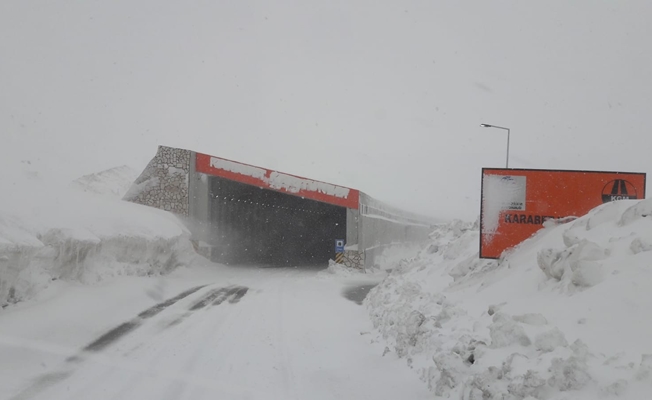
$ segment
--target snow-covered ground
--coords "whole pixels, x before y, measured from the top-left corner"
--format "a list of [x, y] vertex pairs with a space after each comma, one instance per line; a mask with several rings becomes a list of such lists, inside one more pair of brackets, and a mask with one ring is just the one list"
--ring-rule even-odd
[[0, 398], [21, 399], [368, 399], [426, 399], [432, 397], [426, 387], [398, 360], [382, 357], [383, 346], [379, 342], [369, 346], [372, 327], [365, 308], [343, 297], [343, 290], [362, 283], [375, 284], [382, 277], [366, 274], [343, 276], [335, 269], [319, 271], [313, 269], [234, 267], [207, 264], [203, 266], [182, 267], [163, 277], [120, 277], [92, 287], [58, 282], [33, 299], [0, 312]]
[[610, 202], [597, 208], [588, 215], [566, 224], [550, 225], [499, 260], [478, 260], [478, 225], [457, 221], [439, 226], [432, 235], [432, 243], [416, 257], [406, 261], [370, 293], [365, 301], [374, 324], [376, 339], [387, 343], [387, 357], [401, 358], [429, 386], [436, 398], [475, 399], [596, 399], [603, 398], [648, 399], [652, 390], [652, 321], [649, 316], [652, 303], [652, 200]]

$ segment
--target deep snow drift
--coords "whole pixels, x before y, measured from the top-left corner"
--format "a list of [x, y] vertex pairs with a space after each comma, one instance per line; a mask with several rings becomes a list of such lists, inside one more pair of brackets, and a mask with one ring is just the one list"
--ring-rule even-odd
[[652, 321], [649, 317], [652, 299], [652, 200], [610, 202], [595, 209], [586, 216], [565, 224], [551, 224], [499, 260], [478, 260], [478, 225], [457, 221], [439, 226], [432, 235], [432, 244], [416, 257], [401, 264], [365, 300], [380, 340], [387, 343], [386, 353], [403, 358], [439, 398], [472, 399], [583, 399], [614, 398], [649, 399], [652, 387]]
[[0, 173], [0, 183], [5, 195], [0, 196], [0, 307], [32, 297], [54, 280], [62, 279], [87, 283], [95, 283], [109, 276], [124, 275], [148, 275], [165, 273], [179, 265], [188, 263], [195, 255], [189, 240], [189, 233], [179, 220], [170, 213], [119, 200], [116, 196], [129, 178], [129, 171], [121, 168], [82, 178], [70, 187], [61, 187], [41, 178], [29, 162], [3, 167]]
[[121, 166], [83, 176], [73, 181], [72, 186], [86, 192], [110, 196], [121, 199], [128, 191], [140, 173], [136, 170], [127, 166]]

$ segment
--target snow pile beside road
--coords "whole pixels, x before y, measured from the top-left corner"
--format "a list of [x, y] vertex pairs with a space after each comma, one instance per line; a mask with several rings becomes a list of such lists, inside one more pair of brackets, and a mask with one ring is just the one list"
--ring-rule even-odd
[[595, 209], [588, 215], [566, 224], [550, 225], [499, 260], [479, 260], [478, 253], [478, 225], [459, 222], [438, 226], [432, 236], [432, 244], [412, 260], [405, 262], [370, 293], [365, 302], [380, 336], [387, 342], [389, 351], [404, 359], [439, 398], [472, 399], [588, 399], [611, 398], [645, 399], [652, 389], [652, 321], [649, 317], [652, 300], [652, 200], [610, 202]]
[[127, 192], [139, 175], [139, 172], [127, 166], [121, 166], [99, 172], [83, 176], [73, 181], [73, 186], [85, 192], [106, 195], [121, 199]]
[[[382, 246], [379, 250], [374, 251], [372, 269], [378, 269], [388, 271], [397, 267], [404, 261], [413, 257], [423, 249], [428, 244], [423, 242], [417, 243], [400, 243]], [[366, 256], [370, 256], [368, 252]]]
[[0, 306], [28, 299], [44, 288], [52, 280], [63, 279], [88, 283], [98, 282], [108, 277], [125, 274], [134, 275], [164, 274], [179, 265], [188, 263], [195, 254], [189, 239], [189, 233], [177, 218], [170, 213], [104, 196], [100, 196], [54, 185], [40, 179], [38, 173], [23, 170], [20, 165], [13, 169], [4, 169], [0, 175], [0, 186], [6, 195], [0, 196]]
[[332, 275], [346, 277], [357, 275], [365, 272], [361, 269], [355, 270], [346, 266], [342, 264], [339, 264], [332, 260], [329, 260], [329, 264], [327, 268], [321, 271], [317, 274], [321, 277], [326, 277]]

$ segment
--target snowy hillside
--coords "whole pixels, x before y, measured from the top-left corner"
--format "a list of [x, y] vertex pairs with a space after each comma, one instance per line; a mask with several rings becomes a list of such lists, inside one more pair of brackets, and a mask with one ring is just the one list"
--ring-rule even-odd
[[[189, 238], [189, 233], [177, 218], [169, 213], [116, 199], [58, 186], [45, 181], [30, 163], [23, 163], [2, 169], [0, 184], [7, 195], [0, 196], [0, 306], [18, 302], [32, 297], [47, 286], [49, 282], [60, 279], [89, 283], [94, 283], [115, 275], [147, 275], [164, 273], [181, 264], [187, 263], [195, 256]], [[110, 176], [117, 179], [82, 179], [94, 193], [110, 193], [118, 188], [115, 184], [130, 173], [124, 169], [116, 169], [109, 174], [102, 173], [86, 177]]]
[[131, 186], [140, 173], [133, 168], [126, 166], [121, 166], [99, 172], [83, 176], [73, 181], [73, 186], [86, 192], [111, 196], [117, 198], [121, 199]]
[[388, 343], [387, 352], [404, 359], [439, 398], [472, 399], [588, 399], [608, 398], [647, 399], [652, 388], [652, 322], [648, 316], [652, 305], [652, 200], [611, 202], [596, 208], [588, 215], [569, 223], [549, 226], [499, 260], [478, 260], [477, 255], [479, 234], [477, 225], [458, 221], [438, 227], [432, 236], [432, 244], [412, 260], [406, 261], [369, 294], [366, 303], [378, 332], [377, 340]]

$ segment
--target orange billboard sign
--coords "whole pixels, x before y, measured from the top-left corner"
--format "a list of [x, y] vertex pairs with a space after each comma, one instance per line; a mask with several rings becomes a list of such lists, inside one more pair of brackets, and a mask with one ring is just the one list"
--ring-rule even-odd
[[550, 219], [582, 216], [601, 204], [612, 201], [624, 199], [641, 199], [645, 197], [646, 173], [638, 173], [555, 170], [482, 168], [482, 183], [480, 229], [480, 258], [499, 258], [503, 252], [515, 246], [528, 238], [543, 227], [544, 222]]

